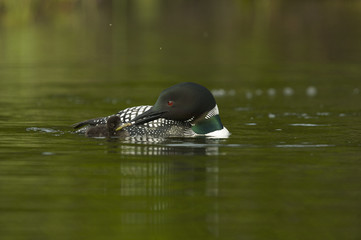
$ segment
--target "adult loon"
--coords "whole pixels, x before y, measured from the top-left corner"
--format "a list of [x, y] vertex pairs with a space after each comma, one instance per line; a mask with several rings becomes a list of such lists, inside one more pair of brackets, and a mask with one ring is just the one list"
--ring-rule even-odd
[[[226, 138], [231, 134], [223, 125], [220, 118], [218, 108], [215, 100], [211, 92], [206, 88], [198, 84], [190, 82], [186, 82], [177, 84], [166, 89], [161, 92], [156, 102], [153, 106], [138, 106], [125, 109], [114, 114], [119, 117], [122, 124], [117, 130], [125, 131], [127, 136], [131, 137], [146, 136], [157, 138], [178, 137], [187, 137], [204, 136], [216, 138]], [[80, 133], [85, 133], [89, 127], [92, 127], [106, 124], [108, 119], [113, 116], [103, 117], [83, 121], [73, 125], [74, 129], [82, 128], [76, 131]]]

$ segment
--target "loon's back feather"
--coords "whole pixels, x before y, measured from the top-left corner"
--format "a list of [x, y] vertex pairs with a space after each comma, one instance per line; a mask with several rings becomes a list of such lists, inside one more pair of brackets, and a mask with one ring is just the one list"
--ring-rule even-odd
[[[141, 114], [151, 108], [151, 106], [136, 106], [134, 107], [126, 108], [126, 109], [119, 111], [116, 115], [120, 117], [120, 121], [121, 123], [125, 123], [129, 122], [135, 117], [140, 114]], [[76, 123], [71, 126], [75, 129], [78, 129], [85, 126], [89, 125], [91, 126], [95, 126], [103, 124], [106, 124], [108, 118], [112, 116], [111, 114], [111, 116], [103, 117], [96, 118], [87, 120], [77, 123]]]
[[[187, 135], [187, 129], [190, 128], [190, 124], [178, 121], [163, 119], [165, 118], [160, 118], [149, 122], [142, 125], [135, 126], [135, 125], [124, 128], [131, 136], [142, 135], [152, 135], [156, 137], [160, 137], [169, 136], [176, 135], [174, 136], [181, 135], [179, 136]], [[121, 124], [127, 123], [132, 121], [135, 117], [149, 110], [152, 106], [145, 105], [141, 106], [137, 106], [124, 109], [115, 114], [117, 116], [119, 116]], [[94, 127], [92, 126], [105, 125], [110, 117], [114, 115], [110, 116], [97, 118], [86, 120], [72, 125], [73, 128], [78, 129], [77, 132], [80, 133], [86, 132], [89, 126]]]

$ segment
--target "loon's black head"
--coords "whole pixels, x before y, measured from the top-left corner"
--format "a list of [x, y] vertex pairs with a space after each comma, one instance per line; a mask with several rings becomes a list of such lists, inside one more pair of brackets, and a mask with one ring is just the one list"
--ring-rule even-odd
[[[201, 122], [212, 109], [216, 109], [216, 102], [211, 92], [207, 88], [195, 83], [187, 82], [185, 83], [181, 83], [168, 88], [162, 91], [153, 107], [149, 110], [133, 119], [136, 125], [143, 124], [156, 119], [161, 118], [178, 121], [194, 123], [193, 125], [197, 124], [193, 122]], [[219, 122], [217, 129], [223, 127], [220, 120], [216, 120]], [[217, 112], [215, 115], [219, 117], [217, 108]], [[212, 115], [207, 117], [213, 117]]]

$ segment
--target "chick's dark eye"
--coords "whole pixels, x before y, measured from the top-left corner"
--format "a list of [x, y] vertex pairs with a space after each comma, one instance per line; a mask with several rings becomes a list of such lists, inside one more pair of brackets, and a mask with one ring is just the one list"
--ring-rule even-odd
[[168, 100], [168, 106], [173, 106], [174, 102], [170, 100], [169, 102]]

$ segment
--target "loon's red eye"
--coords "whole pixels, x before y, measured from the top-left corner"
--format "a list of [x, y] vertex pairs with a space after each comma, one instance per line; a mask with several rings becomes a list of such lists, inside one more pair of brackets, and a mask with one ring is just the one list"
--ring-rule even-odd
[[170, 100], [169, 102], [168, 100], [168, 106], [172, 106], [174, 103], [174, 102]]

